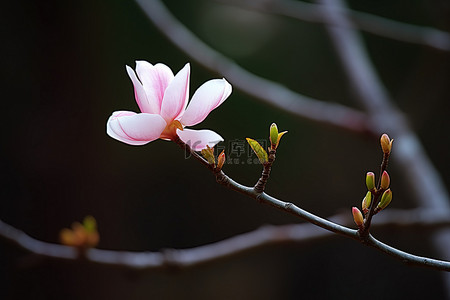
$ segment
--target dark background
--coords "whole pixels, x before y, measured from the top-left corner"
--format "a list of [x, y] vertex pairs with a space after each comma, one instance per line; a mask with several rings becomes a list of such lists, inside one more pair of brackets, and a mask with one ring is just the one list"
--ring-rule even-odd
[[[157, 251], [167, 248], [189, 248], [214, 242], [270, 224], [297, 224], [300, 220], [217, 185], [209, 172], [195, 160], [185, 160], [183, 153], [175, 144], [159, 140], [141, 147], [129, 146], [106, 136], [106, 120], [114, 110], [137, 110], [131, 83], [125, 71], [125, 64], [134, 67], [134, 61], [140, 59], [168, 64], [175, 73], [191, 60], [191, 95], [204, 81], [222, 76], [206, 71], [165, 39], [151, 24], [133, 1], [7, 1], [1, 10], [2, 112], [0, 215], [2, 220], [43, 241], [58, 242], [58, 231], [89, 214], [97, 218], [101, 239], [99, 249]], [[416, 299], [424, 296], [442, 300], [445, 296], [440, 272], [407, 265], [341, 236], [330, 239], [294, 245], [272, 246], [188, 270], [136, 272], [98, 265], [48, 260], [30, 255], [4, 241], [0, 241], [0, 298], [21, 299], [257, 299], [350, 299], [364, 295], [365, 299]], [[381, 157], [378, 140], [311, 123], [277, 110], [234, 90], [228, 100], [195, 129], [210, 128], [224, 136], [226, 148], [231, 140], [265, 139], [271, 122], [290, 132], [283, 138], [267, 189], [268, 193], [324, 217], [358, 206], [365, 192], [364, 173], [377, 170]], [[323, 26], [220, 6], [209, 1], [172, 1], [164, 1], [174, 14], [203, 40], [254, 73], [273, 80], [305, 95], [357, 107]], [[449, 157], [449, 129], [450, 66], [449, 53], [364, 34], [369, 53], [383, 81], [419, 136], [447, 186], [450, 182]], [[444, 1], [350, 1], [352, 8], [401, 21], [449, 30], [449, 4]], [[373, 232], [380, 240], [415, 254], [439, 258], [429, 241], [430, 231], [395, 227]], [[394, 198], [392, 208], [413, 208], [414, 202], [393, 161], [390, 170]], [[225, 172], [242, 184], [253, 185], [260, 174], [260, 165], [225, 165]]]

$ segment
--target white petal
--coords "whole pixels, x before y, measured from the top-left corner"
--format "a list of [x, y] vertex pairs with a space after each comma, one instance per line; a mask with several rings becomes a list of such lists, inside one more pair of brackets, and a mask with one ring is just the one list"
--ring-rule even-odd
[[134, 87], [135, 97], [137, 103], [141, 112], [145, 112], [148, 113], [152, 112], [155, 108], [150, 104], [147, 98], [147, 96], [143, 87], [141, 83], [138, 79], [134, 71], [131, 67], [127, 66], [126, 65], [126, 69], [129, 76], [132, 81]]
[[218, 134], [213, 131], [209, 130], [193, 130], [184, 128], [184, 130], [177, 130], [178, 135], [183, 142], [191, 147], [195, 151], [199, 151], [207, 147], [205, 146], [213, 147], [220, 142], [224, 139]]
[[171, 69], [167, 66], [163, 64], [159, 63], [154, 66], [146, 61], [136, 61], [136, 73], [137, 73], [145, 91], [149, 104], [151, 110], [153, 110], [148, 113], [155, 113], [159, 114], [161, 109], [161, 105], [164, 95], [166, 89], [171, 81], [173, 80], [174, 76]]
[[156, 114], [147, 114], [145, 113], [137, 114], [133, 112], [123, 111], [118, 111], [113, 113], [108, 120], [107, 125], [107, 134], [120, 141], [132, 145], [142, 145], [159, 138], [167, 124], [161, 116]]
[[188, 126], [192, 126], [197, 124], [203, 121], [207, 117], [210, 112], [224, 102], [231, 93], [232, 89], [231, 85], [224, 79], [215, 79], [208, 81], [198, 88], [194, 94], [187, 108], [180, 121], [183, 125]]
[[165, 91], [163, 100], [161, 106], [161, 115], [166, 121], [168, 123], [182, 116], [185, 110], [187, 104], [189, 93], [189, 85], [190, 65], [186, 64], [183, 69], [178, 72]]

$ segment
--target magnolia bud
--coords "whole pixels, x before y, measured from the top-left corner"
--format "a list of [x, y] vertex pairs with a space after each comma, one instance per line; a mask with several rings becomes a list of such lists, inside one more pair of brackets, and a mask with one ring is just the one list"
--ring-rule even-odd
[[364, 221], [363, 216], [360, 210], [356, 207], [352, 207], [352, 212], [354, 221], [359, 228], [363, 227]]
[[391, 141], [387, 134], [383, 134], [380, 139], [380, 142], [382, 150], [384, 154], [390, 154], [392, 148], [393, 138]]
[[390, 182], [390, 178], [388, 173], [386, 172], [388, 171], [383, 171], [383, 173], [381, 179], [381, 183], [380, 187], [385, 190], [389, 188]]
[[374, 191], [375, 189], [375, 174], [372, 172], [367, 172], [366, 177], [366, 185], [368, 190], [370, 191]]
[[392, 199], [392, 193], [390, 189], [387, 189], [383, 194], [381, 199], [379, 203], [378, 204], [377, 209], [380, 210], [381, 210], [387, 207], [390, 203]]

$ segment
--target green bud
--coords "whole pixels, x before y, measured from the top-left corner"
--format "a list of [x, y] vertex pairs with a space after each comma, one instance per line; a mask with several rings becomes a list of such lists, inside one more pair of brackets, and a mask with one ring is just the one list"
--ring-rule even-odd
[[381, 199], [379, 203], [378, 204], [377, 208], [380, 210], [381, 210], [387, 207], [390, 203], [392, 199], [392, 193], [390, 189], [387, 189], [383, 194]]
[[97, 227], [96, 221], [94, 217], [92, 216], [86, 216], [83, 221], [83, 225], [85, 229], [89, 232], [95, 231]]
[[366, 185], [368, 190], [372, 192], [375, 191], [375, 174], [372, 172], [367, 172], [366, 177]]
[[283, 135], [287, 133], [287, 131], [286, 131], [279, 133], [277, 126], [275, 123], [272, 123], [271, 127], [270, 125], [270, 135], [271, 149], [276, 150], [278, 147], [280, 140]]
[[352, 207], [352, 213], [354, 221], [359, 228], [363, 227], [364, 221], [364, 219], [360, 210], [356, 207]]
[[364, 198], [363, 197], [362, 204], [362, 209], [365, 214], [368, 210], [369, 210], [371, 202], [372, 195], [370, 191], [369, 190]]
[[275, 144], [276, 146], [278, 142], [278, 134], [279, 134], [277, 126], [275, 123], [272, 123], [270, 127], [270, 138], [271, 144], [273, 149]]

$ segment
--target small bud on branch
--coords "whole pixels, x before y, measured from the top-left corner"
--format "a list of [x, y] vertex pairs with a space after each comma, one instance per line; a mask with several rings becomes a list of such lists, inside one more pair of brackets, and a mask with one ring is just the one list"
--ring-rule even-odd
[[392, 191], [389, 189], [387, 189], [383, 194], [381, 199], [379, 203], [378, 202], [377, 210], [380, 211], [388, 206], [392, 200]]
[[286, 131], [279, 133], [276, 123], [272, 123], [270, 127], [270, 135], [271, 149], [277, 150], [276, 149], [278, 148], [279, 142], [281, 138], [287, 131]]
[[390, 182], [390, 178], [388, 173], [386, 172], [388, 171], [383, 171], [383, 173], [381, 179], [381, 183], [380, 185], [381, 189], [385, 190], [389, 188]]
[[70, 246], [81, 248], [87, 248], [94, 247], [98, 244], [99, 240], [99, 233], [98, 235], [96, 220], [91, 216], [86, 216], [82, 224], [78, 222], [74, 222], [71, 229], [65, 228], [60, 231], [60, 242], [65, 245]]
[[217, 165], [217, 169], [220, 170], [221, 170], [224, 164], [226, 159], [225, 158], [225, 153], [223, 149], [222, 151], [219, 155], [217, 161], [218, 159]]
[[376, 191], [375, 190], [375, 174], [372, 172], [367, 172], [366, 177], [366, 185], [368, 190], [372, 192]]
[[273, 148], [275, 144], [276, 145], [277, 145], [278, 139], [278, 134], [279, 134], [277, 126], [275, 123], [272, 123], [270, 127], [270, 140]]
[[352, 212], [354, 221], [359, 228], [362, 229], [364, 225], [364, 219], [362, 214], [360, 210], [356, 207], [352, 207]]
[[380, 139], [380, 142], [382, 150], [384, 154], [390, 154], [392, 147], [393, 139], [390, 139], [388, 135], [387, 134], [383, 134]]
[[367, 213], [370, 207], [372, 195], [370, 191], [369, 190], [364, 198], [363, 197], [362, 204], [362, 209], [364, 214], [368, 214]]

